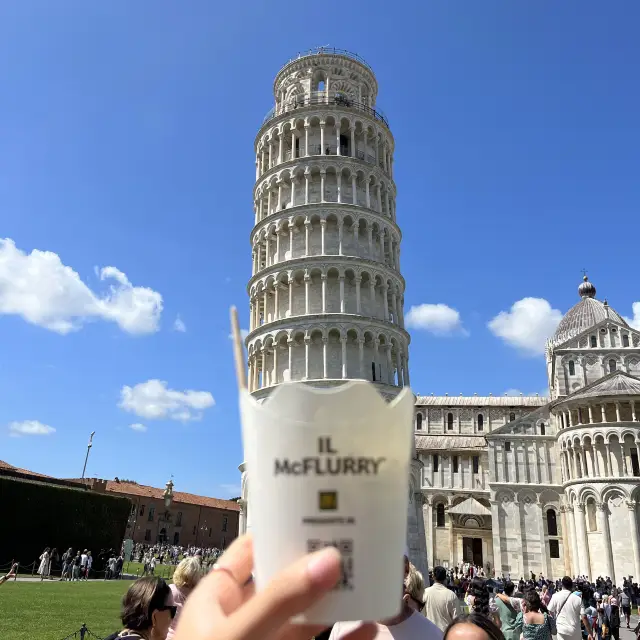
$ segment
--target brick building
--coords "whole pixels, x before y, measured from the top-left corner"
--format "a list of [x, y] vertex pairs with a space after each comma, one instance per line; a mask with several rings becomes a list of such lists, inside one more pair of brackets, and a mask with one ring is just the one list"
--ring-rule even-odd
[[168, 509], [165, 504], [165, 490], [136, 483], [132, 481], [116, 479], [112, 481], [94, 478], [82, 479], [60, 479], [17, 467], [0, 460], [0, 476], [74, 488], [83, 488], [88, 491], [117, 494], [129, 498], [132, 504], [124, 538], [131, 538], [136, 542], [156, 543], [165, 542], [186, 546], [215, 547], [223, 550], [238, 536], [240, 508], [236, 501], [213, 498], [177, 491], [171, 491], [171, 502]]
[[164, 489], [142, 485], [132, 481], [116, 479], [112, 481], [92, 478], [84, 481], [94, 491], [124, 495], [133, 502], [125, 536], [139, 542], [152, 544], [159, 542], [191, 546], [226, 548], [238, 535], [239, 506], [235, 501], [212, 498], [178, 491], [172, 492], [172, 500], [168, 509], [165, 505]]

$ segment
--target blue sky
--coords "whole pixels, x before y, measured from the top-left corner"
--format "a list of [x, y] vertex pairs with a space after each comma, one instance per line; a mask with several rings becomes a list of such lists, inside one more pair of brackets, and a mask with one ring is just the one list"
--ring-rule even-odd
[[209, 0], [113, 2], [27, 0], [0, 4], [0, 237], [8, 239], [0, 247], [0, 460], [64, 478], [81, 474], [88, 433], [97, 431], [87, 473], [161, 485], [174, 473], [177, 489], [224, 497], [238, 494], [241, 448], [227, 308], [237, 303], [246, 321], [254, 172], [253, 140], [264, 115], [272, 105], [272, 79], [283, 63], [298, 51], [324, 44], [359, 52], [374, 68], [380, 85], [378, 105], [388, 116], [396, 142], [395, 168], [407, 312], [414, 306], [410, 367], [413, 389], [422, 394], [541, 392], [546, 385], [541, 346], [561, 315], [576, 302], [582, 267], [619, 313], [631, 318], [636, 300], [640, 148], [637, 27], [640, 9], [635, 2], [352, 2], [338, 13], [322, 3], [299, 3], [280, 9], [267, 2], [218, 3]]

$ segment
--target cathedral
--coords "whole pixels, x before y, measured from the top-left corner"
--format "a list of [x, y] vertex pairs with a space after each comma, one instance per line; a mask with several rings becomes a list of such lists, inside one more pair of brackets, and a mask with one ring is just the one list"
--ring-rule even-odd
[[612, 307], [596, 298], [596, 287], [585, 277], [578, 289], [580, 301], [568, 311], [545, 347], [549, 397], [471, 396], [417, 396], [415, 417], [416, 451], [422, 463], [423, 508], [429, 565], [453, 566], [461, 562], [470, 562], [514, 579], [533, 573], [555, 578], [565, 575], [609, 576], [620, 585], [625, 576], [640, 576], [637, 505], [640, 498], [640, 466], [638, 457], [640, 396], [640, 335]]
[[[639, 498], [638, 426], [635, 399], [640, 400], [640, 336], [607, 303], [596, 298], [596, 289], [586, 278], [579, 288], [580, 300], [566, 315], [545, 348], [550, 397], [417, 396], [415, 412], [415, 455], [410, 469], [407, 543], [410, 559], [423, 573], [433, 566], [471, 562], [510, 576], [607, 575], [621, 583], [623, 576], [640, 576], [637, 503]], [[378, 82], [370, 65], [354, 52], [323, 47], [297, 54], [280, 69], [273, 82], [274, 106], [268, 111], [255, 136], [254, 224], [250, 237], [252, 274], [247, 286], [249, 301], [249, 331], [246, 339], [249, 391], [262, 402], [278, 384], [291, 381], [324, 388], [353, 379], [368, 379], [387, 400], [409, 385], [409, 337], [404, 318], [405, 282], [401, 272], [401, 231], [397, 218], [394, 170], [395, 141], [387, 118], [377, 104]], [[250, 479], [243, 461], [240, 531], [251, 529]]]

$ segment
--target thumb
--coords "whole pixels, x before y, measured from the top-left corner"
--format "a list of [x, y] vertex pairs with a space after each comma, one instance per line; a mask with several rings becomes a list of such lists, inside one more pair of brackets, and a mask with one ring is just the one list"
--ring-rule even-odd
[[269, 583], [264, 590], [258, 593], [234, 614], [229, 621], [234, 628], [233, 637], [248, 640], [263, 640], [290, 620], [295, 615], [302, 612], [318, 601], [336, 585], [341, 573], [341, 559], [339, 551], [333, 547], [327, 548], [301, 558], [275, 576]]

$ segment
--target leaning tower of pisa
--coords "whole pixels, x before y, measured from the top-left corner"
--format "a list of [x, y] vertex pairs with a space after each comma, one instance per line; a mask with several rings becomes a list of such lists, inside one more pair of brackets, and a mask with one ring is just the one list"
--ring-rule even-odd
[[[394, 140], [386, 118], [376, 105], [378, 85], [371, 67], [357, 55], [346, 51], [322, 48], [298, 55], [283, 66], [274, 80], [275, 105], [265, 117], [255, 139], [256, 180], [253, 195], [255, 225], [251, 233], [252, 275], [247, 288], [250, 298], [250, 327], [246, 343], [249, 361], [249, 388], [256, 398], [263, 399], [279, 383], [292, 380], [319, 386], [335, 385], [356, 377], [374, 382], [388, 399], [409, 383], [408, 356], [409, 336], [403, 325], [404, 280], [400, 272], [400, 230], [396, 221], [396, 189], [393, 176]], [[425, 569], [426, 557], [421, 502], [418, 507], [420, 463], [416, 462], [412, 474], [409, 546], [418, 566]]]

